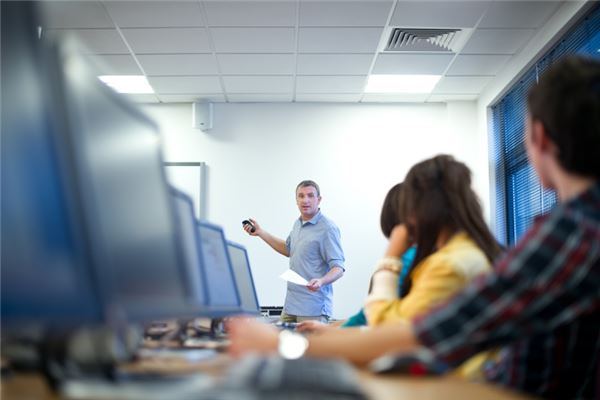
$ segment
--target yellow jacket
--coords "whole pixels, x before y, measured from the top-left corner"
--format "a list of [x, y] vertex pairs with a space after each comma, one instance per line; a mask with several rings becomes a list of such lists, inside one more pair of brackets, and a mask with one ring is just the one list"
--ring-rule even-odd
[[[465, 287], [478, 275], [491, 272], [492, 268], [490, 263], [483, 252], [465, 232], [458, 232], [443, 247], [420, 262], [411, 272], [412, 285], [409, 293], [403, 299], [368, 301], [364, 308], [369, 327], [399, 321], [410, 321], [416, 316], [427, 312], [439, 304], [445, 302], [451, 297]], [[496, 356], [494, 352], [483, 352], [464, 362], [455, 372], [459, 376], [470, 379], [483, 379], [482, 366], [485, 361]]]
[[420, 314], [427, 312], [437, 305], [444, 302], [466, 286], [475, 277], [483, 273], [491, 273], [491, 265], [483, 252], [465, 232], [458, 232], [443, 247], [420, 262], [412, 271], [410, 275], [412, 282], [411, 290], [403, 299], [370, 301], [365, 306], [365, 313], [370, 327], [398, 320], [410, 320]]

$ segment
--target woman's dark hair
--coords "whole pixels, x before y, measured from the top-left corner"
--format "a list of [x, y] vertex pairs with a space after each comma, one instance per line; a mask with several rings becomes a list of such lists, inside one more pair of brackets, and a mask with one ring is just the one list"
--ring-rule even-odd
[[558, 161], [567, 171], [589, 177], [600, 178], [600, 60], [578, 56], [569, 56], [559, 61], [555, 64], [542, 75], [538, 83], [531, 88], [528, 95], [528, 108], [532, 119], [541, 121], [549, 137], [558, 149]]
[[[411, 268], [417, 265], [436, 250], [436, 242], [440, 232], [445, 229], [452, 233], [460, 231], [466, 232], [484, 253], [491, 263], [502, 250], [490, 231], [484, 220], [482, 210], [477, 197], [471, 187], [471, 172], [467, 166], [448, 155], [439, 155], [413, 166], [407, 174], [404, 184], [401, 208], [401, 213], [411, 235], [417, 244], [417, 252]], [[402, 296], [406, 295], [410, 289], [410, 279], [405, 279], [402, 290]]]
[[401, 217], [400, 208], [403, 183], [398, 183], [389, 190], [384, 200], [381, 212], [380, 221], [381, 230], [386, 238], [389, 238], [393, 229], [396, 225], [400, 224], [404, 221]]

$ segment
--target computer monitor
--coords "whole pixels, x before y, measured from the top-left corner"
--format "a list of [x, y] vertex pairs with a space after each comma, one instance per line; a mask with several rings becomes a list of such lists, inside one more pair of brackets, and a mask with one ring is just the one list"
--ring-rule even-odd
[[174, 207], [169, 194], [161, 156], [160, 141], [156, 125], [134, 106], [99, 81], [93, 68], [83, 57], [76, 44], [67, 40], [52, 42], [38, 39], [38, 27], [44, 23], [28, 21], [11, 22], [12, 10], [28, 10], [28, 5], [2, 2], [2, 95], [7, 101], [3, 103], [2, 187], [2, 231], [3, 251], [2, 274], [2, 319], [39, 322], [80, 321], [150, 320], [191, 314], [189, 290], [185, 280], [184, 259]]
[[222, 228], [204, 221], [197, 222], [197, 228], [199, 236], [199, 247], [207, 280], [209, 307], [207, 316], [216, 317], [220, 317], [240, 313], [240, 300], [234, 277], [224, 234]]
[[55, 75], [56, 93], [63, 95], [53, 101], [56, 115], [64, 115], [65, 127], [60, 136], [61, 147], [66, 166], [65, 170], [79, 197], [81, 219], [91, 251], [93, 268], [102, 293], [108, 318], [124, 318], [130, 321], [142, 321], [191, 315], [190, 300], [194, 295], [186, 282], [185, 258], [174, 204], [170, 195], [162, 159], [160, 138], [157, 126], [136, 107], [99, 80], [96, 72], [88, 61], [81, 56], [81, 52], [75, 43], [66, 41], [56, 46], [56, 67]]
[[90, 262], [90, 255], [85, 238], [85, 231], [77, 212], [79, 205], [75, 195], [76, 191], [62, 172], [62, 161], [57, 152], [57, 138], [63, 129], [62, 114], [57, 115], [52, 104], [63, 101], [52, 85], [54, 68], [43, 43], [39, 40], [37, 27], [41, 24], [36, 15], [34, 4], [27, 2], [1, 2], [1, 95], [2, 99], [1, 116], [2, 143], [1, 150], [1, 239], [2, 243], [1, 288], [1, 314], [3, 333], [15, 329], [52, 325], [65, 329], [81, 324], [95, 324], [103, 320], [100, 294]]
[[260, 314], [260, 309], [248, 256], [246, 248], [239, 244], [229, 241], [227, 241], [228, 250], [232, 265], [241, 303], [241, 312], [249, 314]]
[[192, 199], [184, 193], [174, 188], [171, 188], [171, 195], [176, 207], [181, 242], [184, 251], [185, 261], [186, 281], [192, 294], [192, 306], [197, 310], [198, 316], [207, 310], [208, 303], [205, 272], [202, 261], [199, 249], [199, 240], [194, 213], [194, 207]]

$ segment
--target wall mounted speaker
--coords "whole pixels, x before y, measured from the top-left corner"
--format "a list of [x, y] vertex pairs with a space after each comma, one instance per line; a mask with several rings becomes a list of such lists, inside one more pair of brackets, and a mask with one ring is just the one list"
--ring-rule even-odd
[[199, 130], [206, 131], [212, 129], [213, 125], [213, 103], [207, 102], [194, 102], [192, 105], [192, 127]]

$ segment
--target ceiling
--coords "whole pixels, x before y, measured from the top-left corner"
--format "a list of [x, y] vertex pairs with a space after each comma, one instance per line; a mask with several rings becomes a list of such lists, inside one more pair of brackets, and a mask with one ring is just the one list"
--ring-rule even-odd
[[[187, 1], [183, 2], [133, 1], [78, 2], [72, 1], [47, 1], [43, 2], [46, 18], [45, 35], [72, 34], [80, 39], [100, 65], [101, 73], [108, 75], [146, 75], [156, 94], [130, 95], [135, 101], [155, 103], [190, 102], [201, 99], [216, 102], [429, 102], [461, 100], [474, 100], [514, 55], [518, 54], [560, 6], [561, 1], [506, 1], [502, 0], [436, 1], [377, 0], [331, 1], [300, 0], [299, 1]], [[384, 51], [392, 27], [411, 28], [445, 28], [460, 29], [450, 51]], [[369, 74], [441, 74], [442, 78], [430, 94], [393, 94], [363, 93]]]

